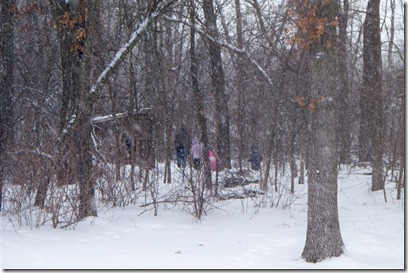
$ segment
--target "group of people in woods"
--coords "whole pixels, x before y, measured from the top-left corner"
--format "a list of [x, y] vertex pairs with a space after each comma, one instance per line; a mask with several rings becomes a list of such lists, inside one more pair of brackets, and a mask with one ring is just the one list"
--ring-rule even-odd
[[[187, 157], [187, 153], [190, 152], [191, 157], [193, 161], [193, 165], [195, 169], [199, 169], [201, 165], [201, 159], [203, 154], [204, 146], [196, 136], [191, 140], [190, 135], [186, 128], [183, 124], [175, 136], [174, 142], [176, 150], [177, 160], [177, 166], [184, 169], [186, 166]], [[249, 160], [251, 164], [251, 170], [260, 170], [262, 158], [256, 145], [252, 145], [251, 148]], [[208, 153], [210, 168], [214, 172], [219, 166], [219, 161], [212, 150], [208, 149]]]
[[[174, 142], [176, 150], [177, 158], [177, 166], [180, 168], [185, 168], [188, 154], [188, 151], [191, 156], [194, 168], [199, 169], [201, 165], [201, 159], [203, 154], [204, 146], [196, 136], [191, 140], [190, 136], [185, 126], [183, 124], [180, 129], [176, 134]], [[213, 151], [209, 150], [208, 152], [210, 163], [210, 170], [216, 170], [218, 163], [216, 158], [214, 155]]]

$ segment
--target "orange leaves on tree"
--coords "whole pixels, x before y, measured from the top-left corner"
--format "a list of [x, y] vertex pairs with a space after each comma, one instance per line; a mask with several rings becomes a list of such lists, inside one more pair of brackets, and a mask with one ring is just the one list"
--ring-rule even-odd
[[312, 113], [315, 111], [316, 105], [316, 101], [315, 99], [311, 99], [308, 105], [308, 111]]
[[332, 27], [337, 28], [338, 24], [338, 17], [336, 17], [334, 21], [330, 22], [329, 26], [330, 25]]
[[305, 101], [304, 97], [298, 96], [295, 97], [295, 102], [301, 107], [303, 108], [305, 105]]
[[73, 52], [78, 51], [83, 52], [84, 50], [84, 42], [87, 36], [87, 32], [86, 32], [85, 28], [80, 28], [75, 32], [75, 36], [74, 41], [71, 46], [71, 51]]
[[318, 37], [319, 40], [320, 38], [323, 34], [325, 29], [326, 18], [322, 18], [324, 19], [316, 19], [316, 26], [314, 30], [314, 34]]
[[326, 97], [324, 96], [320, 96], [317, 101], [319, 103], [321, 103], [325, 101], [326, 99]]
[[[316, 11], [317, 7], [311, 4], [306, 0], [293, 0], [293, 7], [288, 14], [294, 19], [294, 25], [297, 30], [296, 35], [292, 36], [289, 41], [290, 43], [294, 43], [301, 46], [305, 48], [309, 48], [313, 43], [318, 43], [322, 42], [322, 38], [327, 28], [332, 27], [337, 27], [337, 19], [328, 23], [328, 19], [319, 15]], [[323, 5], [328, 5], [334, 0], [323, 0]], [[328, 43], [325, 41], [324, 46], [330, 47], [334, 46], [332, 42]]]
[[61, 29], [69, 29], [70, 23], [72, 19], [71, 18], [71, 13], [67, 12], [64, 13], [64, 14], [58, 17], [58, 22]]
[[83, 24], [84, 23], [84, 19], [82, 15], [78, 15], [74, 17], [73, 18], [72, 13], [68, 12], [65, 12], [63, 15], [58, 17], [58, 21], [61, 28], [64, 29], [68, 29], [72, 31], [76, 29], [78, 26]]
[[318, 99], [312, 98], [308, 100], [307, 100], [303, 97], [299, 96], [295, 96], [295, 102], [303, 109], [307, 109], [310, 113], [314, 113], [315, 109], [316, 109], [317, 105], [325, 101], [327, 99], [323, 96], [320, 96]]
[[74, 16], [69, 12], [65, 12], [65, 13], [57, 18], [58, 24], [59, 22], [60, 31], [63, 30], [67, 30], [72, 31], [74, 35], [71, 47], [71, 51], [73, 52], [78, 51], [82, 52], [84, 49], [83, 45], [85, 40], [87, 36], [87, 31], [83, 25], [84, 25], [84, 17], [80, 14]]

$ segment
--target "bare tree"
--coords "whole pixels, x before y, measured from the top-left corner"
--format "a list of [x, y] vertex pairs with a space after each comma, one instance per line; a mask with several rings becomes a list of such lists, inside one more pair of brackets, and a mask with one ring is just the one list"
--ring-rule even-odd
[[[196, 14], [195, 5], [195, 0], [190, 0], [189, 5], [189, 9], [190, 23], [192, 26], [190, 30], [190, 66], [191, 82], [193, 90], [194, 95], [194, 99], [196, 107], [196, 115], [200, 130], [200, 139], [203, 144], [205, 153], [206, 154], [209, 148], [207, 130], [207, 121], [204, 112], [204, 95], [202, 90], [200, 89], [198, 79], [198, 62], [196, 54], [195, 18]], [[209, 167], [209, 162], [208, 157], [204, 156], [204, 169], [203, 173], [204, 183], [208, 188], [211, 187], [212, 182], [211, 179], [211, 171]]]
[[[217, 131], [217, 143], [218, 153], [221, 161], [222, 167], [231, 168], [230, 134], [230, 121], [228, 109], [228, 97], [227, 97], [224, 71], [222, 62], [221, 51], [221, 46], [216, 42], [214, 40], [208, 39], [208, 45], [211, 62], [211, 76], [215, 99]], [[216, 15], [214, 9], [213, 0], [203, 0], [203, 9], [205, 17], [205, 21], [206, 29], [210, 35], [216, 39], [218, 39], [218, 29], [216, 23]]]
[[380, 190], [384, 188], [383, 170], [383, 106], [382, 83], [382, 67], [381, 46], [380, 13], [380, 0], [370, 0], [367, 5], [367, 11], [364, 23], [364, 32], [363, 41], [364, 45], [363, 56], [363, 85], [360, 98], [361, 115], [360, 132], [360, 155], [362, 159], [373, 163], [372, 186], [372, 191]]
[[80, 4], [79, 11], [85, 19], [84, 24], [86, 35], [84, 40], [83, 51], [79, 65], [80, 76], [79, 80], [79, 94], [77, 116], [78, 122], [76, 123], [75, 134], [77, 153], [79, 156], [77, 172], [78, 172], [78, 180], [80, 192], [79, 195], [80, 202], [79, 207], [79, 216], [81, 219], [89, 216], [97, 216], [97, 212], [95, 196], [95, 178], [93, 175], [93, 162], [92, 157], [93, 151], [92, 136], [92, 125], [91, 121], [93, 113], [94, 101], [93, 97], [88, 91], [90, 87], [91, 79], [91, 61], [93, 50], [93, 37], [95, 34], [91, 30], [96, 29], [99, 13], [98, 1], [92, 0]]
[[[242, 56], [238, 56], [237, 63], [236, 75], [237, 81], [237, 114], [238, 149], [238, 167], [240, 172], [243, 169], [242, 162], [245, 157], [245, 153], [248, 149], [248, 145], [246, 145], [245, 136], [245, 127], [246, 105], [246, 99], [245, 95], [246, 91], [245, 85], [246, 77], [244, 66], [244, 60]], [[241, 11], [241, 4], [240, 0], [235, 0], [236, 26], [237, 45], [239, 49], [244, 49], [243, 30], [243, 17]]]
[[350, 163], [351, 137], [350, 110], [349, 112], [350, 105], [349, 100], [350, 88], [348, 70], [348, 51], [347, 46], [348, 42], [347, 35], [347, 30], [349, 7], [349, 0], [343, 0], [342, 8], [340, 13], [338, 27], [339, 25], [338, 53], [339, 67], [340, 87], [338, 109], [338, 116], [339, 124], [338, 128], [339, 140], [339, 162], [345, 164]]

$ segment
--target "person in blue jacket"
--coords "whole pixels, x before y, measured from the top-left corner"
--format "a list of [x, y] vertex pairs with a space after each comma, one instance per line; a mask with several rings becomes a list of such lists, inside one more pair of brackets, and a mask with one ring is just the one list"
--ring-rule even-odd
[[190, 151], [191, 141], [190, 135], [189, 134], [184, 124], [181, 127], [175, 136], [174, 144], [175, 144], [177, 159], [177, 166], [180, 168], [185, 168], [186, 166], [187, 152]]
[[251, 164], [251, 169], [254, 170], [260, 170], [261, 166], [262, 157], [259, 152], [258, 148], [256, 145], [252, 145], [250, 149], [250, 156], [249, 160]]

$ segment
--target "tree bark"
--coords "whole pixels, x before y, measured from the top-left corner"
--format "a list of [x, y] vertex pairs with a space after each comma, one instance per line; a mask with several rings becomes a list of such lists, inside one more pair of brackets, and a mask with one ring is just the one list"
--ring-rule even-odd
[[79, 197], [78, 218], [81, 219], [90, 216], [97, 216], [95, 200], [92, 153], [93, 149], [91, 136], [92, 132], [91, 120], [93, 113], [93, 94], [89, 91], [91, 88], [91, 75], [92, 37], [96, 29], [96, 25], [98, 14], [98, 5], [96, 0], [78, 3], [78, 5], [71, 5], [67, 2], [58, 0], [50, 2], [54, 5], [54, 17], [58, 23], [59, 31], [63, 84], [63, 90], [60, 117], [61, 118], [60, 129], [60, 153], [62, 160], [62, 165], [59, 180], [64, 179], [64, 182], [72, 182], [70, 178], [63, 177], [64, 171], [68, 166], [74, 173], [71, 178], [76, 180], [79, 186]]
[[308, 187], [308, 220], [306, 241], [302, 256], [307, 262], [319, 262], [327, 258], [340, 256], [343, 252], [344, 245], [341, 236], [338, 216], [337, 197], [337, 138], [336, 133], [337, 119], [336, 112], [337, 86], [338, 82], [337, 77], [338, 72], [335, 48], [330, 45], [335, 45], [336, 28], [328, 23], [334, 21], [337, 14], [337, 7], [336, 0], [332, 0], [316, 6], [316, 20], [324, 19], [327, 23], [320, 38], [312, 43], [310, 48], [311, 98], [309, 102], [308, 109], [310, 116], [310, 154], [308, 168], [309, 172]]
[[351, 134], [350, 113], [349, 109], [350, 105], [349, 98], [350, 89], [348, 69], [347, 31], [349, 0], [344, 0], [343, 3], [342, 13], [339, 17], [339, 26], [338, 53], [339, 67], [340, 87], [338, 109], [338, 121], [339, 126], [337, 130], [339, 135], [339, 163], [346, 164], [350, 162], [351, 138]]
[[93, 113], [93, 98], [89, 91], [91, 83], [91, 59], [93, 47], [93, 40], [94, 32], [97, 28], [99, 13], [98, 0], [90, 0], [85, 3], [81, 3], [80, 10], [85, 19], [85, 31], [88, 33], [84, 42], [84, 51], [82, 54], [81, 61], [76, 69], [80, 70], [80, 75], [78, 87], [80, 93], [79, 98], [78, 113], [75, 136], [78, 159], [78, 181], [80, 190], [79, 195], [80, 204], [79, 205], [79, 218], [81, 219], [90, 216], [97, 216], [97, 212], [95, 196], [95, 178], [93, 175], [93, 166], [92, 153], [93, 149], [92, 140], [92, 126], [91, 121]]
[[364, 160], [372, 162], [373, 166], [372, 179], [372, 191], [382, 190], [384, 187], [382, 155], [383, 157], [383, 106], [382, 83], [381, 35], [380, 22], [380, 0], [370, 0], [368, 3], [366, 17], [364, 23], [363, 46], [363, 86], [360, 99], [361, 114], [360, 133], [360, 151]]
[[[165, 166], [166, 174], [164, 179], [167, 183], [171, 183], [172, 178], [171, 175], [171, 161], [174, 147], [172, 141], [172, 120], [174, 120], [174, 107], [172, 101], [174, 101], [175, 94], [177, 90], [178, 77], [177, 72], [167, 72], [172, 68], [177, 66], [175, 55], [175, 47], [173, 42], [175, 38], [171, 24], [169, 21], [165, 21], [163, 27], [164, 38], [162, 38], [162, 42], [160, 46], [165, 49], [162, 55], [160, 69], [161, 92], [164, 102], [164, 116], [165, 136], [166, 140], [165, 145]], [[170, 8], [168, 13], [173, 14], [172, 9]], [[167, 71], [165, 71], [164, 65], [168, 66]]]
[[293, 195], [294, 191], [295, 179], [297, 176], [297, 168], [295, 156], [295, 143], [296, 133], [291, 133], [293, 134], [291, 138], [292, 141], [290, 143], [290, 155], [289, 155], [291, 175], [291, 192]]
[[[211, 78], [214, 91], [216, 108], [217, 130], [217, 142], [218, 154], [220, 158], [221, 168], [231, 168], [230, 134], [230, 122], [228, 108], [228, 99], [225, 88], [225, 78], [223, 66], [222, 64], [221, 49], [220, 45], [216, 42], [208, 38], [208, 44], [211, 62]], [[212, 0], [203, 0], [203, 8], [205, 19], [205, 23], [207, 30], [211, 36], [217, 40], [219, 35], [216, 23], [216, 17]]]
[[79, 81], [80, 75], [78, 67], [80, 60], [79, 51], [70, 50], [74, 43], [74, 36], [79, 27], [69, 26], [69, 22], [73, 20], [78, 11], [78, 7], [72, 8], [64, 1], [60, 0], [55, 0], [50, 2], [52, 3], [54, 19], [57, 23], [58, 35], [60, 51], [61, 68], [62, 78], [62, 90], [59, 116], [60, 120], [59, 156], [59, 163], [60, 167], [58, 170], [57, 179], [60, 185], [75, 180], [75, 173], [72, 172], [72, 165], [69, 161], [73, 159], [76, 152], [73, 148], [75, 145], [74, 137], [65, 130], [77, 115], [79, 91]]
[[304, 128], [304, 125], [302, 125], [299, 136], [300, 150], [300, 174], [298, 182], [298, 184], [304, 184], [305, 182], [305, 171], [306, 151], [306, 128]]
[[[238, 55], [237, 62], [237, 72], [236, 72], [238, 96], [237, 105], [238, 116], [237, 120], [238, 142], [238, 162], [239, 172], [243, 171], [242, 170], [242, 162], [244, 159], [244, 151], [247, 151], [249, 147], [245, 141], [245, 127], [246, 107], [245, 88], [245, 84], [246, 74], [244, 68], [244, 61], [242, 56]], [[240, 0], [235, 0], [236, 19], [237, 43], [239, 49], [244, 49], [243, 40], [242, 20], [241, 7]]]
[[207, 132], [207, 122], [205, 117], [204, 102], [204, 95], [202, 91], [199, 87], [198, 76], [198, 62], [195, 49], [195, 14], [195, 0], [190, 0], [189, 7], [190, 22], [192, 26], [190, 30], [191, 31], [190, 36], [190, 71], [194, 95], [194, 99], [196, 106], [196, 114], [201, 133], [200, 139], [203, 144], [204, 148], [204, 174], [205, 184], [209, 189], [212, 184], [211, 170], [209, 164], [209, 159], [207, 155], [209, 148]]
[[273, 156], [273, 149], [275, 145], [275, 139], [276, 131], [275, 133], [276, 121], [276, 114], [275, 112], [275, 117], [273, 122], [270, 126], [268, 131], [267, 148], [266, 152], [265, 169], [265, 173], [260, 184], [260, 187], [262, 191], [267, 192], [268, 190], [269, 175]]
[[14, 35], [13, 31], [14, 27], [14, 15], [13, 11], [16, 5], [15, 0], [1, 0], [1, 22], [2, 26], [1, 31], [0, 47], [2, 67], [0, 77], [0, 135], [0, 209], [1, 211], [2, 198], [2, 194], [4, 179], [5, 166], [7, 161], [6, 158], [6, 154], [7, 148], [13, 138], [13, 103], [12, 99], [13, 81], [14, 57]]
[[389, 70], [391, 68], [393, 63], [392, 54], [394, 44], [395, 28], [395, 0], [390, 0], [391, 16], [391, 20], [390, 18], [391, 23], [390, 30], [389, 43], [387, 61], [387, 66]]

